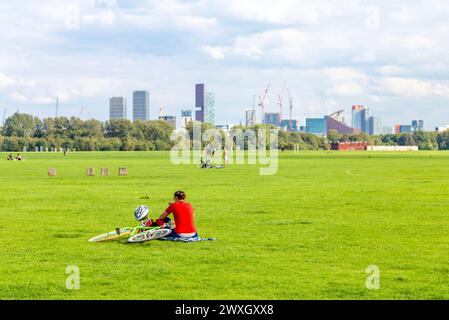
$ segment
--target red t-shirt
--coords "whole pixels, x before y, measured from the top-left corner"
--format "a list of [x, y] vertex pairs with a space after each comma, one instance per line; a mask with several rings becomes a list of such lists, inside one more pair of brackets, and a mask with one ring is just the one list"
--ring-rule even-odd
[[179, 234], [180, 233], [196, 233], [196, 229], [194, 223], [194, 210], [191, 204], [182, 201], [178, 201], [180, 202], [174, 203], [167, 208], [166, 213], [173, 213], [175, 224], [175, 232]]

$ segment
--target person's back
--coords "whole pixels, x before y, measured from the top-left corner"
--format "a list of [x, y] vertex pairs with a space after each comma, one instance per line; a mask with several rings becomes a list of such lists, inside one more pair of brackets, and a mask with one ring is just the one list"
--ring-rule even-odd
[[178, 201], [180, 202], [173, 203], [167, 210], [168, 213], [173, 213], [175, 224], [175, 232], [179, 234], [185, 234], [196, 233], [196, 229], [194, 223], [194, 210], [191, 204], [183, 201]]
[[186, 196], [184, 192], [178, 190], [174, 195], [173, 199], [175, 202], [168, 207], [158, 220], [162, 221], [166, 218], [171, 214], [173, 214], [175, 223], [175, 228], [170, 237], [197, 237], [196, 228], [194, 222], [194, 210], [191, 204], [184, 201]]

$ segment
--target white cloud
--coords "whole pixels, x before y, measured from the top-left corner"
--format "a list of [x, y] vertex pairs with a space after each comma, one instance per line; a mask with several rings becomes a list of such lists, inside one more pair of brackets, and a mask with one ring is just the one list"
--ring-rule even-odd
[[364, 91], [361, 85], [358, 84], [353, 82], [351, 82], [347, 83], [337, 84], [331, 87], [327, 90], [327, 94], [330, 96], [357, 96], [361, 95], [365, 92]]
[[66, 15], [65, 25], [68, 30], [78, 30], [80, 29], [81, 21], [81, 15], [79, 7], [75, 6], [69, 6], [66, 8], [65, 17]]
[[311, 60], [308, 54], [310, 50], [308, 46], [307, 42], [311, 40], [305, 33], [293, 28], [285, 28], [287, 29], [274, 30], [258, 33], [246, 36], [237, 36], [231, 46], [204, 46], [202, 50], [214, 58], [220, 57], [222, 60], [225, 56], [232, 57], [244, 57], [257, 60], [262, 58], [269, 59], [275, 59], [271, 61], [303, 62]]
[[370, 78], [364, 73], [354, 68], [331, 68], [323, 70], [322, 74], [327, 87], [326, 94], [329, 96], [353, 96], [353, 97], [361, 95], [365, 93], [365, 89]]
[[17, 82], [15, 80], [1, 73], [0, 74], [0, 88], [8, 87], [13, 85]]
[[82, 19], [88, 24], [92, 24], [96, 21], [100, 24], [112, 25], [114, 24], [119, 28], [136, 28], [142, 30], [181, 30], [184, 32], [196, 32], [200, 31], [207, 34], [216, 27], [217, 21], [214, 17], [206, 16], [202, 16], [198, 14], [198, 10], [195, 10], [195, 4], [189, 5], [185, 3], [176, 1], [156, 1], [149, 2], [144, 6], [140, 6], [123, 10], [118, 10], [115, 5], [107, 10], [96, 11], [83, 15]]
[[182, 27], [199, 30], [203, 29], [204, 32], [207, 32], [208, 28], [212, 28], [216, 26], [217, 22], [216, 19], [212, 18], [206, 18], [198, 16], [190, 15], [184, 15], [186, 16], [177, 17], [179, 18], [174, 20], [175, 24], [181, 27]]
[[449, 62], [449, 43], [446, 38], [449, 33], [449, 1], [435, 0], [431, 4], [418, 0], [377, 1], [359, 0], [282, 0], [275, 2], [268, 0], [203, 0], [195, 1], [163, 0], [159, 1], [143, 0], [126, 2], [113, 0], [49, 0], [35, 1], [18, 0], [0, 2], [0, 40], [4, 45], [0, 47], [0, 104], [13, 106], [34, 105], [40, 110], [58, 95], [64, 103], [79, 105], [96, 105], [98, 117], [106, 117], [108, 95], [127, 95], [136, 87], [150, 89], [155, 102], [168, 90], [167, 103], [176, 106], [191, 106], [193, 102], [192, 86], [196, 82], [205, 81], [217, 93], [217, 113], [232, 123], [252, 101], [252, 96], [260, 94], [267, 82], [274, 84], [266, 107], [276, 108], [275, 98], [285, 80], [305, 111], [328, 112], [327, 108], [344, 107], [365, 99], [374, 104], [373, 109], [386, 110], [388, 105], [394, 105], [396, 110], [409, 110], [414, 103], [438, 107], [438, 118], [449, 117], [449, 111], [442, 107], [448, 104]]
[[226, 48], [216, 47], [206, 46], [201, 47], [202, 51], [214, 59], [219, 60], [224, 59], [225, 57], [225, 52], [229, 50]]
[[26, 96], [19, 92], [13, 92], [9, 94], [9, 97], [12, 101], [20, 103], [28, 102], [28, 100]]
[[81, 16], [80, 20], [81, 20], [80, 24], [84, 25], [105, 26], [111, 26], [117, 23], [117, 18], [115, 14], [112, 10], [104, 10], [102, 11], [97, 13], [89, 14], [85, 14]]
[[214, 2], [219, 10], [236, 18], [260, 22], [283, 25], [288, 25], [294, 23], [302, 23], [315, 24], [325, 18], [332, 16], [337, 17], [342, 14], [341, 7], [338, 3], [338, 1], [320, 0], [311, 1], [307, 0], [284, 0], [280, 1], [262, 0], [247, 0], [243, 1], [237, 0], [219, 0]]
[[115, 0], [95, 0], [95, 7], [100, 8], [111, 8], [117, 6], [117, 1]]
[[55, 97], [45, 96], [35, 96], [31, 98], [31, 102], [34, 104], [50, 104], [55, 102]]
[[392, 77], [388, 77], [384, 78], [380, 78], [377, 89], [380, 93], [406, 97], [425, 97], [438, 96], [449, 97], [449, 84], [445, 83], [440, 83], [436, 82], [426, 81], [415, 79]]
[[396, 76], [402, 74], [406, 72], [406, 69], [403, 67], [396, 65], [385, 65], [378, 68], [377, 67], [377, 71], [380, 75], [387, 76]]

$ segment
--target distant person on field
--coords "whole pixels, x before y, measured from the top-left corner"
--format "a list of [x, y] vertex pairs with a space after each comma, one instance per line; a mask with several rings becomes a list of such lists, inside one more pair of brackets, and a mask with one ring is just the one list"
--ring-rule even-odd
[[212, 150], [209, 144], [207, 147], [206, 145], [205, 152], [205, 163], [210, 164], [212, 155]]
[[225, 146], [224, 151], [224, 164], [225, 166], [229, 165], [229, 152], [227, 148]]
[[13, 161], [14, 159], [12, 154], [9, 154], [7, 158], [7, 161]]
[[216, 148], [214, 147], [212, 147], [211, 152], [211, 156], [210, 154], [211, 160], [211, 164], [215, 166], [215, 160]]
[[15, 159], [18, 161], [22, 161], [23, 160], [21, 155], [18, 153]]

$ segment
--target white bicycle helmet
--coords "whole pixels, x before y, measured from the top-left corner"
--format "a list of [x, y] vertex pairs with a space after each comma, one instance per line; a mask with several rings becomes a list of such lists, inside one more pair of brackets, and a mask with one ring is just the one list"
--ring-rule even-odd
[[142, 205], [142, 206], [137, 207], [134, 212], [135, 219], [138, 221], [140, 221], [145, 220], [148, 216], [149, 212], [149, 208], [146, 206]]

